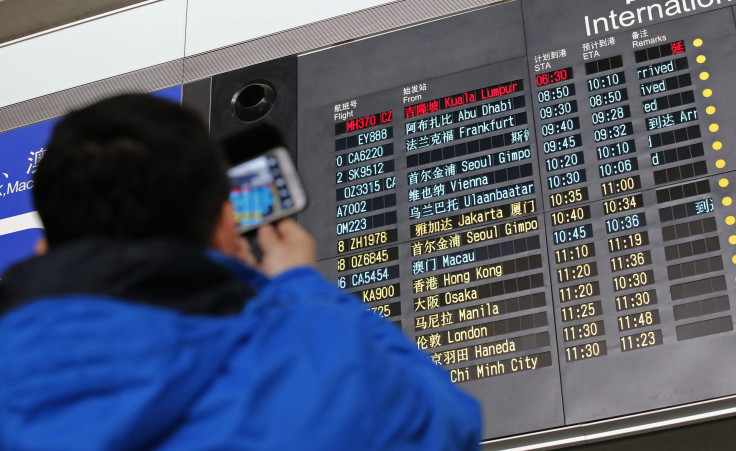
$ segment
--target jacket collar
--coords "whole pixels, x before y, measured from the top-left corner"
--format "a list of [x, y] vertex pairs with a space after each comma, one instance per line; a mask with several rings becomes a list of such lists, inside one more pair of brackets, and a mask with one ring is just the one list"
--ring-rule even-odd
[[264, 276], [215, 251], [186, 243], [165, 239], [153, 239], [142, 241], [124, 241], [105, 238], [89, 238], [55, 248], [45, 255], [31, 258], [8, 269], [0, 282], [0, 315], [36, 299], [72, 294], [92, 294], [159, 306], [188, 314], [223, 315], [235, 314], [241, 311], [245, 303], [266, 281]]

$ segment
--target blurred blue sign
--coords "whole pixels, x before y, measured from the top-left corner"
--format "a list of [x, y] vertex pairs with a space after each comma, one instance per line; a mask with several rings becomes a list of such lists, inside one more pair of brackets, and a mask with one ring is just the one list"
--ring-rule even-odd
[[[59, 119], [57, 118], [9, 131], [0, 134], [0, 274], [12, 263], [32, 254], [35, 242], [42, 234], [38, 221], [26, 214], [34, 212], [31, 194], [33, 187], [33, 176], [45, 150], [45, 146], [55, 124]], [[181, 103], [182, 86], [174, 86], [151, 94], [176, 102]]]
[[32, 179], [38, 164], [45, 151], [45, 146], [54, 124], [59, 119], [54, 119], [0, 134], [0, 219], [6, 218], [34, 211], [31, 200]]

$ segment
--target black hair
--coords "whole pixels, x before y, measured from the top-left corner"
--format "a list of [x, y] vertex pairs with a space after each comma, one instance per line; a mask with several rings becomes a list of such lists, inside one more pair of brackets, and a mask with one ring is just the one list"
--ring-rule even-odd
[[57, 123], [35, 174], [33, 193], [35, 206], [45, 227], [47, 242], [52, 246], [95, 235], [126, 239], [142, 239], [156, 237], [174, 238], [205, 245], [209, 244], [217, 220], [229, 191], [225, 159], [218, 145], [209, 138], [207, 128], [197, 115], [175, 103], [146, 94], [128, 94], [107, 99], [70, 113]]

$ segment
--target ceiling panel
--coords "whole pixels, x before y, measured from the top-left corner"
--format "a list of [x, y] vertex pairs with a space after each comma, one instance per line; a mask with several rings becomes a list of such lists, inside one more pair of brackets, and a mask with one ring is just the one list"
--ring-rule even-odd
[[79, 0], [62, 2], [49, 0], [0, 0], [0, 44], [57, 27], [115, 10], [146, 1], [147, 0]]

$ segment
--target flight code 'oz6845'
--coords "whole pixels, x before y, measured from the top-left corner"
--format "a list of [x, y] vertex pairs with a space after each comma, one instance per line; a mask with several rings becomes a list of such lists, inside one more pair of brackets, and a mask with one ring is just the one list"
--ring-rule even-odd
[[395, 246], [391, 248], [377, 250], [338, 259], [337, 262], [337, 267], [338, 271], [342, 271], [374, 265], [398, 259], [398, 250]]

